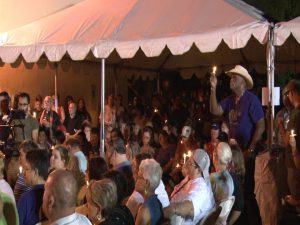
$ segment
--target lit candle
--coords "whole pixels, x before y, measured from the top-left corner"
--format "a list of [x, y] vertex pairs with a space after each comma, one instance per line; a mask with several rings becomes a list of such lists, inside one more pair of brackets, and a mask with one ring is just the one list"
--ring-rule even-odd
[[198, 121], [201, 121], [201, 118], [199, 118]]
[[54, 150], [55, 146], [53, 144], [51, 147], [51, 150]]
[[166, 119], [165, 122], [166, 123], [169, 121]]
[[213, 68], [212, 75], [216, 76], [214, 75], [216, 75], [217, 67], [215, 65]]
[[33, 118], [37, 119], [36, 118], [36, 112], [33, 112]]
[[154, 113], [157, 113], [158, 111], [159, 110], [155, 108], [154, 111]]
[[183, 141], [181, 139], [180, 143], [183, 144]]
[[190, 158], [192, 155], [191, 151], [189, 149], [187, 156]]
[[87, 179], [86, 184], [88, 187], [89, 185], [89, 181]]
[[23, 169], [21, 165], [19, 168], [19, 173], [22, 174]]
[[294, 130], [291, 130], [290, 138], [291, 137], [295, 137], [297, 134], [294, 133]]
[[187, 156], [184, 152], [183, 156], [184, 162], [183, 160], [184, 165], [186, 162], [186, 158]]
[[179, 163], [177, 163], [176, 168], [179, 168], [180, 167]]

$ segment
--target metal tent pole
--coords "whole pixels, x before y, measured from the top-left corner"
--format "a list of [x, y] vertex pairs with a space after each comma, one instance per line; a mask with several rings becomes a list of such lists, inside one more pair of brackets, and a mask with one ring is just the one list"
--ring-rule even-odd
[[100, 142], [100, 147], [99, 152], [100, 150], [100, 156], [105, 157], [105, 150], [104, 152], [105, 146], [105, 109], [105, 59], [103, 59], [105, 58], [101, 59], [101, 121], [100, 134], [100, 138], [101, 144]]
[[268, 84], [268, 88], [269, 92], [268, 97], [268, 117], [267, 115], [268, 121], [268, 149], [271, 149], [273, 142], [273, 138], [274, 134], [273, 130], [274, 130], [273, 126], [274, 116], [274, 74], [275, 68], [274, 64], [275, 52], [275, 48], [273, 43], [274, 35], [274, 26], [272, 23], [269, 27], [268, 35], [267, 56], [267, 64]]
[[57, 85], [57, 77], [58, 71], [57, 73], [58, 69], [58, 65], [56, 62], [55, 67], [55, 93], [54, 91], [55, 97], [55, 104], [54, 102], [55, 106], [55, 110], [57, 114], [58, 112], [58, 100]]

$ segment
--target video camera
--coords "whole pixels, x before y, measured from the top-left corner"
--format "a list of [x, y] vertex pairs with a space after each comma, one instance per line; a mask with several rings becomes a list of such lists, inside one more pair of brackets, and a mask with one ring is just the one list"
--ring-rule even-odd
[[19, 110], [15, 109], [10, 111], [10, 115], [9, 116], [11, 120], [18, 119], [25, 119], [26, 114], [25, 113], [23, 110]]

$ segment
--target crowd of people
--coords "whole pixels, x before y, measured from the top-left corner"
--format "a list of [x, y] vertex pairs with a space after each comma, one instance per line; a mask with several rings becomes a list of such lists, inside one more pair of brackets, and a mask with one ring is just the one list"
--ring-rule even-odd
[[[291, 80], [282, 90], [283, 104], [274, 121], [274, 141], [272, 146], [268, 146], [266, 131], [269, 122], [266, 118], [263, 108], [257, 96], [252, 93], [253, 83], [251, 76], [244, 67], [238, 65], [231, 70], [226, 72], [230, 79], [231, 96], [223, 96], [219, 102], [217, 97], [218, 79], [213, 73], [210, 79], [210, 92], [208, 96], [200, 90], [194, 100], [185, 95], [178, 94], [169, 99], [160, 95], [153, 95], [149, 104], [144, 103], [136, 96], [128, 107], [123, 106], [121, 95], [116, 96], [110, 95], [106, 98], [105, 113], [99, 116], [99, 122], [93, 121], [82, 98], [75, 102], [73, 96], [67, 96], [64, 106], [60, 104], [59, 96], [51, 95], [45, 97], [37, 96], [34, 103], [34, 109], [30, 111], [30, 96], [24, 92], [16, 94], [12, 102], [6, 91], [0, 92], [0, 137], [1, 141], [0, 168], [0, 223], [28, 225], [43, 224], [94, 224], [98, 225], [167, 224], [198, 224], [209, 216], [216, 213], [214, 224], [300, 224], [300, 139], [300, 84], [300, 80]], [[100, 149], [100, 136], [99, 127], [103, 118], [105, 122], [105, 149]], [[94, 128], [91, 124], [99, 124]]]

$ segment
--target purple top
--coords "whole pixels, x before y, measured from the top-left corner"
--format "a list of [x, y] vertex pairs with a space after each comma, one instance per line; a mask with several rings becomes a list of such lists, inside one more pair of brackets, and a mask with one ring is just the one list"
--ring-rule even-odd
[[176, 146], [174, 145], [170, 145], [166, 148], [164, 149], [160, 148], [155, 157], [155, 159], [158, 163], [159, 162], [162, 168], [169, 162], [172, 157], [173, 159], [175, 154], [176, 148]]
[[248, 148], [250, 144], [253, 133], [254, 135], [256, 121], [257, 122], [264, 117], [262, 106], [257, 96], [247, 90], [243, 95], [237, 103], [235, 103], [235, 96], [233, 95], [230, 96], [221, 101], [220, 104], [224, 112], [225, 117], [229, 123], [229, 138], [234, 138], [243, 149]]
[[42, 202], [44, 190], [44, 184], [40, 184], [32, 187], [32, 189], [23, 194], [20, 199], [17, 205], [17, 207], [19, 215], [19, 224], [22, 225], [34, 225], [41, 221], [42, 219], [40, 216], [40, 211], [42, 206]]

